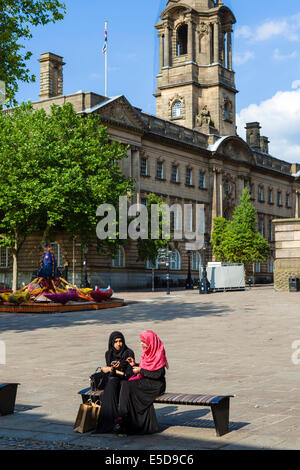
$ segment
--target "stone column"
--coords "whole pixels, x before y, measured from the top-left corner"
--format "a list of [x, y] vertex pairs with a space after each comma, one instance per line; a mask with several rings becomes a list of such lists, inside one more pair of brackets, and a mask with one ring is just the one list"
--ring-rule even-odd
[[230, 70], [232, 70], [232, 35], [232, 31], [229, 31], [227, 34], [227, 68]]
[[164, 36], [162, 32], [160, 35], [159, 33], [159, 39], [160, 43], [159, 50], [159, 70], [160, 74], [164, 65]]
[[193, 23], [191, 18], [189, 18], [188, 23], [188, 55], [189, 61], [194, 61], [194, 38]]
[[166, 24], [165, 29], [165, 44], [164, 53], [165, 55], [164, 66], [169, 67], [170, 65], [170, 28], [168, 24]]
[[213, 219], [217, 217], [218, 211], [217, 188], [217, 173], [216, 168], [213, 168], [213, 185], [212, 204], [212, 212], [211, 210], [212, 216], [212, 227], [213, 225]]
[[223, 217], [223, 174], [221, 169], [217, 169], [218, 173], [218, 177], [219, 183], [218, 182], [219, 196], [219, 206], [218, 217]]
[[220, 53], [219, 48], [220, 42], [219, 38], [220, 30], [220, 25], [219, 21], [216, 21], [214, 24], [214, 62], [217, 63], [219, 62], [219, 55]]

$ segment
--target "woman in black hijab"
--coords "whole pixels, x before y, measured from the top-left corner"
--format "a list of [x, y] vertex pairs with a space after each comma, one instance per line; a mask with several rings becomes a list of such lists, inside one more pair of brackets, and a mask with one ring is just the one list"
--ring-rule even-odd
[[118, 416], [118, 405], [120, 388], [122, 380], [128, 380], [133, 374], [132, 368], [126, 359], [129, 358], [134, 358], [134, 352], [126, 346], [124, 335], [121, 332], [115, 331], [109, 337], [108, 349], [105, 354], [106, 363], [106, 367], [102, 367], [101, 370], [105, 376], [105, 384], [100, 415], [95, 433], [108, 433], [113, 431], [115, 424], [115, 420]]

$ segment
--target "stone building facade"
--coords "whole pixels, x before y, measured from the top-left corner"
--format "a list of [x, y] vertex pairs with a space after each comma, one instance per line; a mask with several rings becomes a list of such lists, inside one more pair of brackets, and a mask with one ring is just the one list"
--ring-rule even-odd
[[289, 291], [289, 278], [300, 278], [300, 218], [297, 219], [282, 219], [273, 221], [275, 229], [275, 239], [276, 255], [274, 277], [275, 290], [280, 291]]
[[[272, 281], [274, 260], [274, 230], [272, 221], [276, 219], [300, 217], [299, 197], [300, 191], [300, 165], [289, 163], [269, 155], [269, 138], [262, 136], [259, 122], [248, 123], [246, 127], [246, 142], [236, 134], [236, 91], [232, 59], [232, 31], [236, 21], [232, 12], [219, 0], [169, 0], [160, 22], [156, 24], [160, 45], [160, 68], [157, 80], [156, 100], [158, 112], [156, 116], [144, 112], [130, 103], [125, 96], [106, 97], [90, 92], [80, 92], [69, 95], [63, 95], [63, 58], [55, 54], [47, 53], [41, 55], [40, 100], [32, 104], [36, 109], [43, 108], [49, 111], [52, 104], [62, 105], [69, 101], [80, 116], [98, 113], [107, 127], [110, 137], [129, 146], [128, 157], [122, 163], [123, 173], [136, 179], [136, 198], [138, 203], [145, 203], [148, 193], [155, 193], [169, 204], [204, 204], [207, 231], [211, 231], [214, 217], [221, 216], [230, 219], [245, 186], [250, 189], [252, 200], [258, 214], [257, 228], [271, 244], [272, 256], [264, 263], [255, 265], [256, 282]], [[91, 284], [105, 285], [110, 284], [116, 289], [143, 287], [151, 285], [151, 268], [143, 263], [137, 261], [136, 242], [129, 241], [113, 260], [107, 255], [99, 255], [91, 246], [86, 257]], [[58, 234], [53, 241], [61, 266], [66, 259], [69, 263], [69, 280], [78, 283], [82, 282], [82, 269], [83, 257], [78, 240], [71, 240], [63, 234]], [[39, 261], [42, 248], [38, 249], [39, 233], [25, 243], [19, 259], [20, 273], [19, 283], [28, 281]], [[171, 265], [171, 275], [174, 283], [183, 282], [187, 278], [188, 258], [184, 241], [173, 243], [175, 257]], [[0, 282], [9, 282], [11, 274], [10, 254], [1, 248], [0, 255]], [[191, 254], [192, 277], [197, 280], [202, 251]], [[164, 279], [165, 269], [157, 269], [156, 276]]]

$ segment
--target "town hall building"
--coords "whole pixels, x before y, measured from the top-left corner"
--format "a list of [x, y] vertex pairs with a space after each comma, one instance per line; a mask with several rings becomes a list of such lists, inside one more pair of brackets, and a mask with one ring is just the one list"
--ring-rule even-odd
[[[90, 92], [80, 92], [69, 95], [63, 94], [63, 58], [53, 53], [43, 53], [40, 58], [40, 101], [33, 103], [35, 109], [43, 108], [49, 111], [52, 104], [62, 105], [69, 101], [80, 116], [98, 113], [107, 127], [110, 138], [129, 146], [128, 157], [122, 163], [123, 173], [135, 179], [137, 203], [145, 204], [149, 193], [155, 193], [168, 204], [205, 204], [206, 230], [211, 233], [214, 218], [219, 216], [230, 219], [245, 187], [249, 188], [253, 202], [258, 214], [257, 229], [271, 244], [271, 256], [266, 262], [254, 264], [256, 282], [273, 282], [274, 242], [273, 219], [300, 217], [300, 165], [289, 163], [269, 155], [269, 139], [261, 133], [261, 126], [257, 121], [246, 124], [246, 141], [236, 134], [236, 88], [232, 49], [233, 28], [236, 22], [233, 12], [220, 0], [169, 0], [156, 26], [159, 44], [159, 69], [155, 94], [157, 115], [148, 114], [128, 101], [125, 96], [106, 97]], [[138, 261], [136, 242], [131, 241], [112, 259], [108, 254], [100, 256], [92, 246], [83, 255], [79, 240], [72, 239], [61, 233], [52, 241], [61, 267], [68, 260], [70, 282], [82, 283], [83, 258], [87, 256], [88, 278], [92, 285], [111, 286], [115, 289], [146, 287], [151, 285], [151, 265]], [[174, 285], [183, 285], [187, 275], [189, 255], [191, 262], [192, 278], [198, 279], [202, 256], [201, 250], [188, 254], [183, 240], [172, 243], [174, 257], [171, 263], [171, 275]], [[41, 253], [36, 251], [40, 241], [38, 234], [27, 240], [19, 258], [19, 284], [29, 282], [33, 270], [37, 268]], [[11, 279], [11, 266], [9, 252], [0, 248], [0, 283]], [[155, 275], [158, 281], [165, 278], [166, 269], [158, 265]], [[176, 213], [172, 226], [176, 230]]]

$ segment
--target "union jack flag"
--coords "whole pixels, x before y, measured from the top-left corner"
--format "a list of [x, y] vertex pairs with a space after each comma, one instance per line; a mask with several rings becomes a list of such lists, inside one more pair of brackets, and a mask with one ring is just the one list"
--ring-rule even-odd
[[107, 32], [107, 22], [105, 25], [105, 37], [104, 44], [102, 50], [103, 55], [107, 50], [107, 43], [108, 39]]

